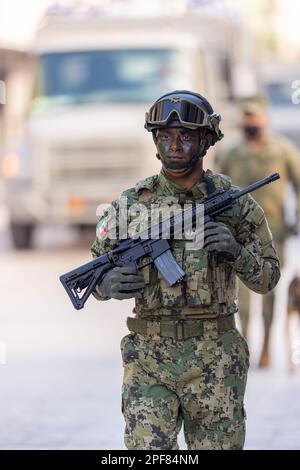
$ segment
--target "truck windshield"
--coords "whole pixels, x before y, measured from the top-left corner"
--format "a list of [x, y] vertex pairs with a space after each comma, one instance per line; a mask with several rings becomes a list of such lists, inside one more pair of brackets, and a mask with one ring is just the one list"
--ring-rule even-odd
[[178, 51], [170, 49], [113, 49], [111, 50], [101, 50], [55, 53], [48, 53], [40, 56], [39, 71], [39, 88], [35, 102], [54, 102], [71, 103], [102, 102], [106, 103], [113, 102], [151, 102], [159, 96], [180, 84], [185, 84], [187, 69], [182, 62], [182, 56]]
[[276, 107], [289, 106], [293, 106], [292, 95], [293, 90], [291, 87], [291, 82], [274, 82], [266, 85], [266, 93], [270, 101], [272, 106]]

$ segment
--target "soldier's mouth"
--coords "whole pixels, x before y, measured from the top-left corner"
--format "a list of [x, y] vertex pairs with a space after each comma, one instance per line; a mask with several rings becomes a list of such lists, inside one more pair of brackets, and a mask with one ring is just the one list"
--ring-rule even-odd
[[173, 155], [169, 155], [167, 158], [171, 160], [183, 160], [183, 156]]

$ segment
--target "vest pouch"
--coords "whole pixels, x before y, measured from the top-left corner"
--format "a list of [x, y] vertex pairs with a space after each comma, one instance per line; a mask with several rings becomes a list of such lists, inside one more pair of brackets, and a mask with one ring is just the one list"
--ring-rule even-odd
[[190, 307], [197, 306], [209, 306], [211, 303], [211, 296], [210, 289], [207, 283], [207, 269], [205, 268], [200, 271], [197, 271], [187, 279], [186, 288], [186, 293], [187, 303]]
[[208, 259], [206, 253], [202, 250], [193, 250], [187, 253], [185, 265], [186, 277], [186, 295], [187, 305], [191, 307], [200, 306], [210, 306], [212, 301], [211, 294], [211, 289], [209, 279]]
[[136, 303], [136, 311], [146, 310], [150, 310], [160, 308], [161, 304], [160, 295], [160, 288], [158, 280], [158, 274], [156, 268], [152, 266], [147, 265], [140, 270], [144, 277], [145, 282], [145, 286], [142, 292], [142, 296], [135, 299]]
[[[160, 290], [161, 305], [164, 307], [180, 307], [184, 305], [184, 295], [183, 282], [178, 283], [170, 287], [166, 282], [160, 273], [158, 271], [158, 275]], [[183, 248], [172, 248], [172, 253], [178, 264], [182, 267], [183, 263]]]
[[219, 303], [226, 303], [228, 298], [227, 291], [228, 290], [224, 287], [227, 285], [226, 273], [224, 265], [220, 265], [220, 266], [217, 265], [214, 269], [214, 284], [213, 282], [214, 288], [214, 293], [216, 298], [216, 302]]
[[224, 268], [225, 269], [226, 289], [226, 297], [225, 302], [229, 304], [232, 304], [236, 302], [238, 295], [238, 289], [237, 278], [231, 266], [227, 264]]
[[230, 265], [222, 260], [221, 256], [212, 256], [212, 263], [213, 291], [214, 299], [217, 303], [222, 304], [230, 304], [236, 302], [237, 290], [237, 286], [235, 273]]

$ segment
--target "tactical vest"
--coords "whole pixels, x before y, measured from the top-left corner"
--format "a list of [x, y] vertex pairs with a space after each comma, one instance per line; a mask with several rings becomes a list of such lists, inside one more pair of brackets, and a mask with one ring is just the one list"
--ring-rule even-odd
[[[220, 256], [209, 255], [202, 249], [196, 249], [192, 247], [191, 240], [184, 239], [180, 240], [170, 240], [173, 255], [186, 274], [182, 282], [170, 287], [153, 266], [143, 266], [142, 271], [146, 285], [140, 297], [136, 297], [134, 312], [138, 318], [155, 318], [163, 316], [172, 316], [178, 318], [215, 318], [221, 316], [227, 316], [236, 312], [237, 286], [235, 273], [230, 265], [224, 262]], [[180, 196], [157, 195], [155, 180], [149, 181], [154, 183], [152, 187], [147, 178], [135, 187], [137, 201], [148, 208], [152, 204], [158, 204], [160, 208], [165, 204], [183, 203]], [[220, 175], [214, 175], [214, 181], [228, 185], [228, 181], [221, 181]], [[184, 203], [200, 202], [186, 199]]]

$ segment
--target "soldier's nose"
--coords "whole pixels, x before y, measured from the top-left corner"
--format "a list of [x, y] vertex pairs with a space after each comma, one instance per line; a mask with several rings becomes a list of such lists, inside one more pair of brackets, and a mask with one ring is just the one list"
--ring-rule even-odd
[[174, 137], [171, 141], [170, 148], [174, 150], [181, 149], [182, 147], [182, 143], [180, 137]]

